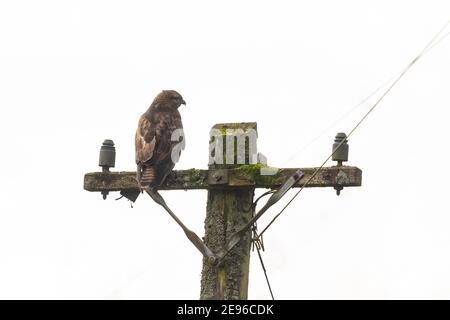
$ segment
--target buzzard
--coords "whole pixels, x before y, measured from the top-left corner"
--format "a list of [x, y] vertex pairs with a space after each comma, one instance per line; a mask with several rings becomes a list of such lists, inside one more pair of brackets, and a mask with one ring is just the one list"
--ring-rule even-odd
[[149, 108], [140, 118], [135, 137], [135, 153], [137, 168], [137, 179], [141, 192], [146, 191], [156, 191], [173, 169], [181, 151], [184, 147], [184, 136], [182, 132], [183, 127], [181, 118], [178, 108], [182, 105], [186, 104], [182, 96], [177, 92], [173, 90], [165, 90], [158, 94]]
[[[217, 260], [214, 254], [194, 232], [188, 229], [167, 205], [164, 199], [157, 190], [165, 180], [174, 167], [185, 144], [181, 117], [178, 109], [182, 104], [186, 104], [183, 98], [178, 92], [171, 90], [166, 90], [159, 93], [149, 108], [140, 118], [135, 138], [137, 173], [137, 179], [139, 186], [141, 192], [146, 191], [155, 202], [162, 206], [183, 230], [187, 237], [201, 253], [211, 261]], [[133, 196], [131, 201], [136, 200], [137, 196]]]

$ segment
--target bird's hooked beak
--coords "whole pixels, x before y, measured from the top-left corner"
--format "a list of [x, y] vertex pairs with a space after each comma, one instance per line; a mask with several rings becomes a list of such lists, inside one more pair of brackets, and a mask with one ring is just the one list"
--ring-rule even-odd
[[186, 105], [186, 103], [184, 99], [182, 99], [181, 102], [182, 105]]

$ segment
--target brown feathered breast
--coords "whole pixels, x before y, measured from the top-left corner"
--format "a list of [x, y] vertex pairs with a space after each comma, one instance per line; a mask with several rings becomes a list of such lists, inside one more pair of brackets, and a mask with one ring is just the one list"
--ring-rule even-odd
[[172, 136], [175, 130], [183, 128], [181, 117], [177, 109], [184, 101], [179, 94], [174, 91], [164, 91], [157, 96], [148, 110], [140, 117], [135, 139], [136, 155], [137, 173], [137, 177], [141, 190], [148, 188], [154, 189], [162, 184], [175, 165], [172, 158], [172, 152], [175, 146], [181, 142], [184, 137], [179, 140], [172, 141]]

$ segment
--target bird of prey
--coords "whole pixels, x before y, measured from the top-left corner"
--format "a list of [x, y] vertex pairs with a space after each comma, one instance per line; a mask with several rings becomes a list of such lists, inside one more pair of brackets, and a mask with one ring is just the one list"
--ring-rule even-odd
[[182, 96], [177, 92], [173, 90], [165, 90], [158, 94], [149, 108], [140, 118], [135, 137], [135, 153], [137, 168], [137, 179], [141, 192], [146, 191], [156, 191], [173, 169], [181, 151], [184, 147], [185, 141], [182, 132], [183, 127], [181, 118], [178, 108], [182, 105], [186, 104]]
[[[188, 229], [183, 223], [167, 205], [163, 197], [159, 194], [158, 189], [172, 170], [177, 162], [181, 152], [185, 145], [182, 122], [178, 108], [182, 105], [186, 104], [182, 96], [177, 92], [173, 90], [164, 90], [156, 97], [150, 107], [140, 118], [135, 138], [137, 173], [137, 179], [141, 193], [147, 192], [153, 200], [164, 208], [167, 212], [183, 230], [187, 237], [201, 253], [214, 263], [217, 259], [215, 255], [194, 232]], [[131, 198], [136, 200], [136, 197]]]

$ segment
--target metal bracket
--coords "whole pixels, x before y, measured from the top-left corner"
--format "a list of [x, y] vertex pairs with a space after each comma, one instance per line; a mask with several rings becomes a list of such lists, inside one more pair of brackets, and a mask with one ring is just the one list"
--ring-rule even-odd
[[229, 177], [228, 170], [226, 169], [218, 169], [214, 170], [209, 171], [207, 180], [209, 185], [227, 185], [229, 182]]
[[120, 193], [121, 196], [124, 197], [134, 203], [136, 201], [140, 194], [140, 191], [136, 189], [131, 189], [127, 190], [122, 190]]
[[340, 170], [339, 170], [338, 174], [337, 174], [334, 188], [336, 191], [338, 196], [339, 196], [344, 187], [341, 185], [348, 184], [350, 180], [346, 173], [344, 171]]

